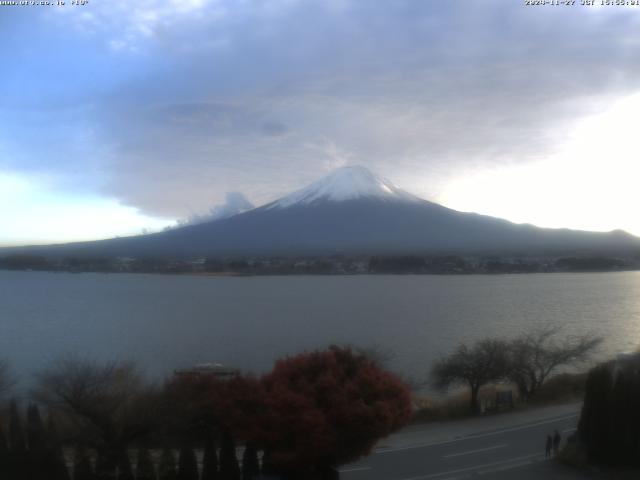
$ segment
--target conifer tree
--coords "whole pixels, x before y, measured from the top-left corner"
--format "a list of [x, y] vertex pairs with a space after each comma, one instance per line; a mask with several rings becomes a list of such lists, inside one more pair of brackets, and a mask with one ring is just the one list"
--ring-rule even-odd
[[205, 442], [203, 458], [202, 475], [202, 480], [218, 480], [218, 460], [215, 439], [213, 434], [209, 434]]
[[197, 460], [193, 449], [187, 446], [183, 446], [180, 450], [179, 454], [178, 471], [178, 480], [199, 480], [198, 471]]
[[118, 456], [118, 480], [135, 480], [129, 456], [126, 450], [122, 450]]
[[82, 446], [77, 446], [75, 452], [74, 457], [73, 476], [73, 480], [95, 480], [95, 475], [91, 461], [87, 452]]
[[223, 432], [220, 454], [220, 465], [219, 480], [240, 480], [241, 476], [236, 454], [236, 449], [234, 439], [227, 431]]
[[149, 450], [146, 448], [140, 448], [138, 451], [137, 457], [136, 480], [156, 480], [156, 474], [155, 469]]
[[30, 464], [26, 447], [26, 442], [18, 405], [16, 400], [12, 400], [10, 404], [9, 421], [9, 430], [8, 434], [9, 442], [9, 466], [8, 464], [9, 473], [8, 477], [14, 480], [23, 480], [27, 479], [31, 476], [30, 468]]
[[175, 460], [173, 453], [170, 449], [164, 449], [162, 453], [159, 461], [158, 474], [159, 480], [177, 480], [177, 474]]
[[61, 449], [57, 449], [51, 453], [51, 461], [47, 463], [52, 466], [47, 476], [47, 480], [70, 480], [69, 473], [64, 457]]
[[578, 437], [585, 446], [588, 457], [592, 462], [619, 466], [640, 467], [640, 412], [638, 408], [640, 401], [640, 379], [637, 373], [640, 356], [623, 361], [613, 361], [598, 365], [589, 372], [585, 387], [585, 398], [578, 427]]
[[245, 447], [243, 455], [242, 468], [242, 480], [252, 480], [260, 474], [260, 470], [256, 447], [252, 443], [248, 443]]
[[8, 446], [6, 438], [1, 424], [0, 425], [0, 458], [5, 459], [8, 454], [9, 449]]
[[33, 453], [43, 453], [47, 450], [46, 434], [43, 422], [37, 405], [32, 404], [28, 406], [27, 415], [27, 442], [29, 451]]
[[10, 451], [15, 454], [20, 454], [26, 452], [26, 445], [24, 433], [18, 405], [15, 399], [11, 401], [10, 408], [9, 440]]
[[0, 424], [0, 456], [3, 456], [7, 454], [9, 450], [7, 440], [5, 436], [3, 428], [2, 429], [2, 424]]
[[48, 458], [47, 463], [47, 468], [50, 469], [46, 480], [70, 480], [69, 472], [67, 468], [62, 448], [53, 417], [50, 413], [47, 419], [46, 434], [46, 453]]
[[277, 473], [275, 468], [272, 463], [270, 454], [268, 450], [264, 450], [262, 459], [261, 472], [264, 477], [265, 476], [273, 475]]
[[114, 480], [117, 478], [116, 473], [116, 468], [117, 464], [112, 457], [108, 452], [98, 451], [96, 460], [95, 473], [97, 480]]
[[10, 478], [10, 470], [9, 472], [10, 463], [9, 450], [5, 435], [1, 425], [0, 426], [0, 478]]
[[36, 480], [45, 480], [49, 477], [50, 469], [50, 457], [48, 454], [46, 433], [38, 407], [32, 403], [27, 410], [27, 427], [26, 427], [28, 451], [28, 462], [29, 478]]

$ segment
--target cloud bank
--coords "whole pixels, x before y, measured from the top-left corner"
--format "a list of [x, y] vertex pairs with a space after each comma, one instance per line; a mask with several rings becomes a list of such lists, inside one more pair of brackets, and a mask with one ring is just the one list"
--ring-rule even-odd
[[[150, 216], [180, 218], [207, 214], [208, 205], [224, 202], [225, 192], [242, 190], [258, 206], [307, 183], [339, 165], [362, 164], [414, 193], [437, 201], [450, 198], [450, 187], [464, 177], [557, 159], [584, 118], [604, 113], [615, 103], [640, 91], [640, 64], [635, 60], [640, 42], [640, 10], [621, 8], [525, 8], [519, 3], [490, 0], [475, 2], [430, 2], [403, 0], [389, 3], [348, 0], [309, 1], [277, 0], [260, 2], [215, 0], [154, 2], [117, 0], [59, 12], [9, 11], [8, 42], [0, 57], [0, 68], [8, 73], [0, 97], [0, 171], [23, 175], [48, 175], [68, 195], [89, 193], [115, 199]], [[75, 45], [46, 55], [37, 45]], [[19, 42], [29, 32], [32, 42]]]
[[179, 220], [175, 226], [181, 226], [192, 225], [224, 219], [245, 212], [254, 208], [254, 205], [240, 192], [227, 192], [225, 198], [225, 202], [210, 208], [209, 212], [205, 214], [196, 214], [186, 219]]

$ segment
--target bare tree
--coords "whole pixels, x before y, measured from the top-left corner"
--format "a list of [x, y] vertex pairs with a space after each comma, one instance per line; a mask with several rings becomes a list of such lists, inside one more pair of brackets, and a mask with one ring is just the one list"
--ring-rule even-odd
[[431, 374], [435, 384], [438, 388], [444, 389], [457, 384], [465, 384], [469, 386], [471, 394], [470, 405], [472, 412], [479, 412], [478, 397], [480, 388], [485, 384], [503, 379], [507, 372], [507, 350], [505, 342], [497, 339], [485, 339], [477, 342], [472, 345], [460, 344], [454, 352], [448, 356], [441, 359], [433, 366]]
[[5, 360], [0, 360], [0, 399], [9, 392], [15, 383], [15, 382], [10, 372], [9, 363]]
[[153, 390], [146, 385], [132, 363], [118, 362], [99, 363], [85, 359], [71, 356], [61, 359], [48, 369], [38, 375], [38, 384], [33, 393], [35, 398], [47, 405], [69, 424], [75, 441], [79, 444], [96, 449], [99, 455], [104, 461], [107, 470], [113, 469], [121, 455], [132, 441], [148, 433], [155, 420]]
[[539, 330], [527, 333], [511, 341], [508, 346], [509, 358], [509, 367], [508, 378], [517, 386], [521, 399], [526, 400], [534, 396], [551, 374], [560, 367], [574, 365], [586, 361], [603, 340], [592, 334], [559, 338], [560, 329], [556, 327], [546, 327]]

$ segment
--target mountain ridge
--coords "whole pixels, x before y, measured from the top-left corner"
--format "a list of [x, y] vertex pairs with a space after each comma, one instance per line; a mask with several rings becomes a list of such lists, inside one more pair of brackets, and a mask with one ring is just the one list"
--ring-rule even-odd
[[139, 236], [47, 246], [15, 247], [11, 249], [0, 249], [0, 253], [36, 253], [47, 256], [110, 257], [156, 257], [183, 258], [232, 256], [361, 255], [444, 254], [551, 254], [640, 252], [640, 239], [625, 232], [589, 232], [566, 229], [546, 229], [527, 224], [516, 224], [503, 219], [473, 213], [459, 212], [408, 193], [386, 180], [376, 176], [363, 167], [346, 167], [331, 173], [306, 187], [270, 203], [224, 219], [176, 228], [169, 231]]

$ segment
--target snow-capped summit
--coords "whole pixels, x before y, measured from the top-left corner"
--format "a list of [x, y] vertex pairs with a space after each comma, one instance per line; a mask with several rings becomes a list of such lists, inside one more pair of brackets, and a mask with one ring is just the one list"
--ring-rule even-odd
[[30, 247], [20, 249], [4, 250], [4, 254], [24, 253], [65, 257], [106, 258], [120, 257], [199, 258], [230, 256], [314, 256], [344, 254], [361, 255], [417, 255], [430, 254], [530, 255], [597, 253], [605, 256], [640, 252], [640, 239], [620, 232], [608, 233], [545, 229], [476, 214], [459, 212], [409, 194], [388, 181], [378, 177], [363, 167], [346, 167], [334, 171], [307, 187], [264, 206], [228, 217], [155, 234], [67, 245]]
[[337, 169], [306, 187], [290, 194], [272, 203], [266, 208], [286, 208], [296, 205], [309, 205], [324, 201], [335, 202], [365, 198], [392, 201], [415, 202], [421, 199], [401, 189], [388, 180], [375, 175], [364, 166], [348, 166]]

